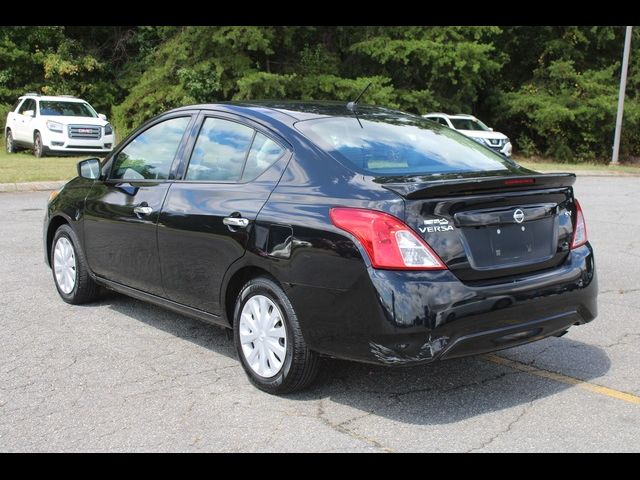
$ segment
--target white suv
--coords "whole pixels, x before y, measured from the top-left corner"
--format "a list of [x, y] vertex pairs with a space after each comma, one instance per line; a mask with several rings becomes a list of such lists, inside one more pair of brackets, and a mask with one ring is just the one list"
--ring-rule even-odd
[[499, 132], [495, 132], [489, 127], [474, 116], [465, 114], [451, 115], [443, 113], [430, 113], [422, 116], [423, 117], [437, 122], [450, 128], [454, 129], [497, 152], [511, 158], [512, 150], [512, 144], [507, 136]]
[[31, 148], [36, 157], [41, 157], [47, 154], [72, 154], [83, 153], [106, 154], [112, 150], [114, 143], [113, 127], [108, 123], [105, 115], [99, 114], [84, 100], [69, 96], [43, 96], [33, 92], [20, 97], [14, 108], [7, 116], [5, 129], [6, 151], [11, 154], [21, 148]]

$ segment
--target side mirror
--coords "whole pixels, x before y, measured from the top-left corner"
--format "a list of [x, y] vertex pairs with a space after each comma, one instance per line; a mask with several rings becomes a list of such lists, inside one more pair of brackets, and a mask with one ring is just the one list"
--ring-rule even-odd
[[92, 180], [98, 179], [100, 176], [100, 162], [98, 158], [91, 158], [81, 161], [77, 165], [77, 170], [80, 177]]
[[33, 110], [27, 110], [22, 113], [26, 116], [31, 117], [35, 117], [35, 111]]
[[490, 127], [489, 126], [489, 131], [494, 131], [494, 129]]
[[99, 113], [98, 116], [101, 120], [106, 121], [107, 119], [106, 115], [101, 113]]

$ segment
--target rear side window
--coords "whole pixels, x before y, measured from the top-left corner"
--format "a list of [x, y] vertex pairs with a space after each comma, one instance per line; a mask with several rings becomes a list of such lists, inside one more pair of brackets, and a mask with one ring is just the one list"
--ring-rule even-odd
[[392, 111], [368, 113], [364, 111], [357, 116], [334, 117], [300, 121], [294, 126], [311, 140], [338, 160], [357, 171], [378, 175], [400, 175], [439, 174], [465, 172], [506, 171], [509, 164], [506, 159], [456, 131], [418, 117]]
[[244, 165], [255, 133], [254, 129], [232, 121], [210, 117], [205, 119], [194, 148], [185, 178], [187, 180], [210, 181], [240, 181]]
[[253, 180], [266, 170], [284, 154], [285, 150], [278, 144], [261, 133], [257, 132], [248, 156], [242, 177], [242, 182]]
[[170, 169], [184, 133], [189, 123], [191, 117], [180, 117], [167, 120], [152, 126], [135, 137], [123, 150], [118, 153], [113, 166], [111, 179], [134, 180], [163, 180], [168, 179]]

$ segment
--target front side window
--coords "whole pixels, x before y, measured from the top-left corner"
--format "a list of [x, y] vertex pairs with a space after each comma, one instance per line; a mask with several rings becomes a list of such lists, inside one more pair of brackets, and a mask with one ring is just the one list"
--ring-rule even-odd
[[239, 181], [241, 177], [246, 158], [255, 133], [254, 129], [235, 122], [218, 118], [209, 117], [205, 119], [194, 148], [185, 178], [186, 180], [209, 181]]
[[169, 173], [180, 143], [191, 117], [176, 117], [154, 125], [137, 136], [122, 150], [118, 153], [115, 159], [111, 179], [134, 180], [163, 180], [168, 179]]
[[30, 110], [34, 112], [35, 115], [36, 106], [35, 101], [32, 99], [28, 99], [26, 100], [25, 100], [20, 108], [18, 113], [23, 114], [25, 114], [25, 112]]
[[507, 171], [508, 162], [499, 155], [456, 131], [418, 117], [394, 112], [367, 111], [363, 109], [355, 116], [333, 117], [299, 121], [294, 125], [307, 137], [338, 160], [357, 171], [378, 175], [416, 175], [420, 174], [499, 171]]
[[97, 118], [97, 113], [88, 104], [80, 102], [54, 101], [40, 101], [40, 111], [41, 115], [54, 116], [71, 116], [84, 117]]

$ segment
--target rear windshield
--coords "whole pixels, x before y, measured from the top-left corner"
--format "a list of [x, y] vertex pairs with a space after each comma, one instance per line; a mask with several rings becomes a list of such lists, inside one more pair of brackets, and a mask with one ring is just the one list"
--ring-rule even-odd
[[423, 118], [406, 114], [373, 110], [368, 113], [345, 117], [332, 117], [296, 122], [296, 128], [320, 147], [340, 161], [350, 166], [355, 170], [371, 174], [398, 175], [432, 174], [436, 173], [481, 172], [507, 170], [509, 163], [505, 158], [454, 130]]
[[40, 101], [40, 115], [61, 116], [96, 117], [98, 116], [95, 112], [88, 104], [79, 102], [51, 101]]

